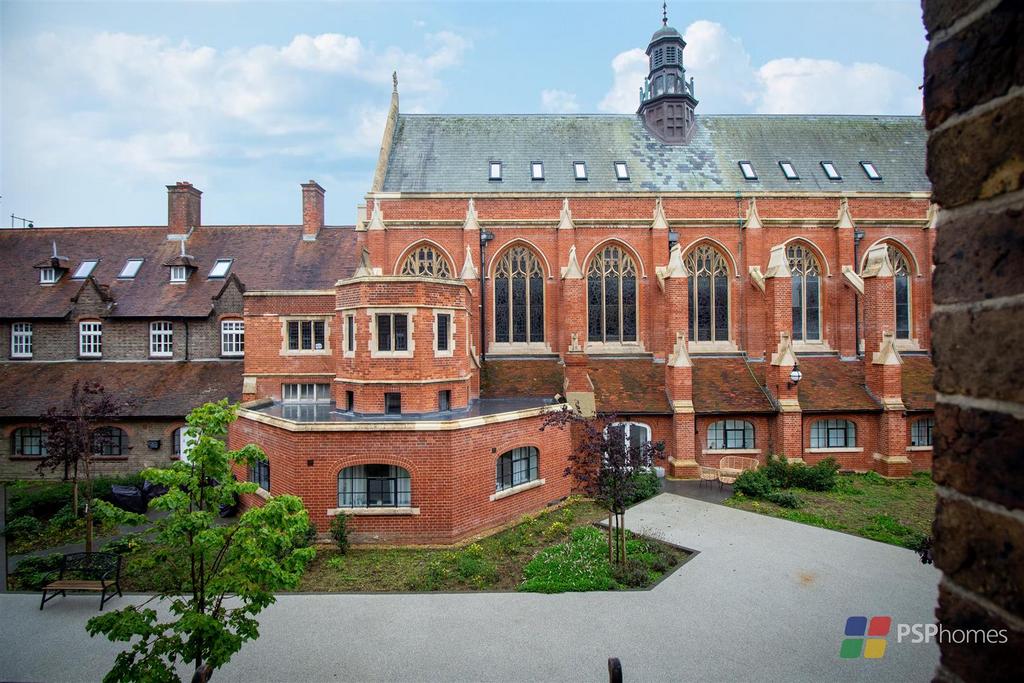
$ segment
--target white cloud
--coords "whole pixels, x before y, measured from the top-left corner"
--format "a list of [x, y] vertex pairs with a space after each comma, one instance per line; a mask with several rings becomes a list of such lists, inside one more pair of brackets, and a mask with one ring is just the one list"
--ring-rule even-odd
[[[687, 45], [684, 58], [688, 78], [694, 76], [696, 97], [700, 101], [698, 112], [713, 113], [829, 113], [852, 114], [918, 114], [921, 109], [921, 97], [913, 79], [884, 65], [869, 63], [843, 64], [837, 61], [802, 58], [780, 58], [756, 67], [740, 39], [730, 34], [720, 23], [701, 20], [691, 24], [683, 34]], [[612, 61], [613, 84], [598, 106], [601, 111], [624, 113], [635, 111], [638, 90], [647, 74], [647, 57], [641, 49], [631, 49], [618, 54]]]
[[574, 113], [580, 110], [576, 94], [561, 90], [553, 89], [546, 89], [541, 91], [541, 110], [546, 113]]
[[634, 113], [639, 103], [639, 90], [648, 72], [648, 60], [644, 50], [637, 48], [617, 54], [612, 60], [613, 82], [612, 87], [598, 105], [600, 111], [610, 113]]

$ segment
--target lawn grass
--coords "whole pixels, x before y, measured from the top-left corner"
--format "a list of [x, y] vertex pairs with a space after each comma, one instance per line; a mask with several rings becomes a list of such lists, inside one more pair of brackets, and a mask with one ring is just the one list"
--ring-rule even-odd
[[930, 536], [936, 501], [935, 488], [929, 473], [918, 473], [907, 479], [886, 479], [874, 473], [839, 475], [836, 489], [830, 492], [815, 492], [798, 489], [787, 489], [796, 493], [805, 503], [800, 509], [787, 509], [763, 500], [757, 500], [736, 494], [726, 500], [726, 505], [737, 508], [807, 524], [850, 533], [867, 538], [912, 549], [916, 548], [923, 538]]

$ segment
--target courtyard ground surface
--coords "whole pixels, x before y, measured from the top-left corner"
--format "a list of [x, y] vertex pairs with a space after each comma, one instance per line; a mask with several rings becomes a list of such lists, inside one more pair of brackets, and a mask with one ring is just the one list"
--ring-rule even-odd
[[[921, 563], [912, 551], [848, 535], [664, 493], [627, 513], [628, 527], [700, 552], [651, 591], [546, 595], [513, 593], [284, 595], [261, 616], [261, 639], [247, 645], [215, 678], [226, 681], [421, 680], [481, 681], [550, 680], [607, 680], [606, 658], [618, 656], [629, 680], [799, 681], [846, 680], [930, 680], [938, 662], [938, 646], [896, 641], [896, 623], [933, 623], [939, 572]], [[0, 595], [0, 680], [98, 680], [108, 670], [119, 646], [84, 634], [85, 621], [98, 613], [96, 595], [58, 599], [39, 612], [37, 594]], [[894, 624], [882, 659], [842, 660], [838, 655], [846, 619], [853, 616], [891, 615]], [[112, 609], [147, 597], [128, 596], [110, 602]]]

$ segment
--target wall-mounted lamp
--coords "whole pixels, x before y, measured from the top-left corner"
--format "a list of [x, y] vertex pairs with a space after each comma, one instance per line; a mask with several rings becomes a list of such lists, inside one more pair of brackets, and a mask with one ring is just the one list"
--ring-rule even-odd
[[793, 388], [801, 381], [802, 377], [802, 373], [798, 365], [794, 365], [789, 375], [789, 381], [787, 384], [788, 388]]
[[480, 234], [480, 239], [481, 245], [485, 245], [489, 242], [493, 240], [495, 237], [494, 233], [489, 231], [484, 231], [482, 230]]
[[679, 233], [671, 229], [668, 233], [668, 239], [670, 248], [679, 242]]

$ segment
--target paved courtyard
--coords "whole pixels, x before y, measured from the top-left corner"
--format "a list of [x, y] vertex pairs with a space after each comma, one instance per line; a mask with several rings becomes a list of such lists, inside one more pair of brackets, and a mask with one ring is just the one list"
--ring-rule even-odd
[[[245, 648], [214, 680], [228, 681], [408, 680], [427, 681], [606, 680], [606, 657], [620, 657], [627, 680], [799, 681], [846, 680], [930, 680], [938, 661], [938, 646], [895, 642], [895, 625], [882, 660], [840, 660], [837, 655], [848, 615], [890, 615], [895, 623], [933, 623], [939, 572], [921, 564], [913, 552], [851, 536], [664, 493], [632, 510], [626, 519], [631, 529], [651, 531], [671, 542], [700, 551], [698, 555], [650, 592], [545, 595], [502, 593], [469, 594], [285, 595], [262, 615], [261, 639]], [[37, 595], [0, 595], [0, 680], [96, 681], [104, 675], [119, 647], [84, 634], [84, 622], [96, 613], [96, 596], [57, 599], [40, 612]], [[114, 607], [142, 597], [112, 601]]]

